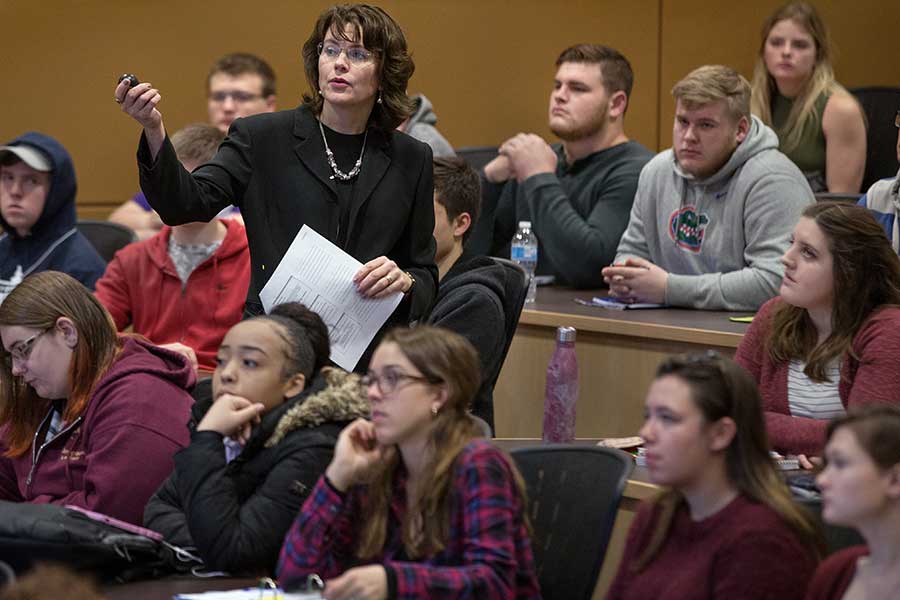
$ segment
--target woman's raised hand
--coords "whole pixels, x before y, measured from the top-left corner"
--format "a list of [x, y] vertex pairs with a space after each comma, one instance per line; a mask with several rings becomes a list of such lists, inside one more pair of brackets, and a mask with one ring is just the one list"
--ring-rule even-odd
[[376, 439], [374, 425], [361, 417], [349, 425], [341, 432], [336, 445], [333, 458], [325, 473], [332, 485], [342, 492], [347, 491], [351, 486], [368, 481], [374, 473], [378, 465], [384, 461], [393, 448], [386, 448], [378, 445]]
[[154, 160], [165, 138], [165, 132], [161, 113], [157, 107], [161, 99], [160, 92], [149, 83], [141, 83], [131, 88], [128, 80], [122, 80], [116, 87], [114, 93], [114, 100], [120, 104], [122, 110], [141, 124], [144, 130]]

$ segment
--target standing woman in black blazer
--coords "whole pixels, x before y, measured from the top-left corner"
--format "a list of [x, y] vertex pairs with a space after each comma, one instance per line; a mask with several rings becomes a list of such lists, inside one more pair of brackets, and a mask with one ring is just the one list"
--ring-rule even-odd
[[330, 7], [321, 14], [301, 52], [310, 89], [297, 109], [236, 119], [213, 160], [190, 173], [180, 167], [157, 108], [162, 96], [149, 82], [130, 87], [124, 81], [115, 88], [115, 101], [144, 127], [138, 152], [141, 189], [165, 223], [173, 225], [194, 221], [208, 221], [230, 203], [238, 206], [246, 223], [252, 266], [245, 316], [262, 312], [259, 293], [304, 223], [365, 264], [353, 278], [361, 296], [378, 298], [401, 291], [407, 296], [390, 320], [394, 323], [414, 321], [426, 313], [435, 295], [438, 274], [434, 263], [432, 154], [428, 146], [394, 130], [414, 110], [405, 90], [415, 67], [401, 29], [381, 8], [358, 4]]

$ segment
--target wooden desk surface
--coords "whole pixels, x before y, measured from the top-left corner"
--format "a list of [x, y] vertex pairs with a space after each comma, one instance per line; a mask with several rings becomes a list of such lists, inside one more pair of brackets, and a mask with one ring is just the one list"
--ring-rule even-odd
[[494, 390], [495, 433], [501, 437], [538, 438], [541, 434], [546, 367], [554, 348], [556, 327], [565, 325], [577, 328], [576, 354], [578, 358], [580, 395], [577, 410], [576, 433], [578, 437], [623, 437], [635, 434], [643, 420], [643, 404], [646, 391], [661, 361], [673, 354], [714, 350], [725, 356], [733, 355], [747, 328], [747, 324], [728, 321], [730, 316], [745, 316], [749, 314], [669, 308], [661, 309], [617, 310], [581, 305], [575, 302], [575, 298], [586, 300], [606, 293], [601, 290], [580, 291], [559, 287], [540, 287], [535, 302], [523, 310], [513, 341]]
[[582, 305], [575, 302], [575, 298], [589, 301], [595, 296], [606, 296], [606, 290], [583, 291], [558, 287], [543, 287], [538, 290], [536, 301], [533, 305], [527, 305], [520, 318], [520, 324], [544, 326], [555, 328], [561, 325], [568, 325], [580, 330], [600, 333], [736, 348], [747, 328], [747, 324], [731, 322], [728, 317], [754, 314], [719, 311], [706, 311], [674, 308], [656, 309], [618, 310]]

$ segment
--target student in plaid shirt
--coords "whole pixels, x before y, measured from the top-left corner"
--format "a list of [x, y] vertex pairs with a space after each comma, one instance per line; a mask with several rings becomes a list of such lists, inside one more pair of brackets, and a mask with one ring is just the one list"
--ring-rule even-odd
[[509, 458], [483, 438], [465, 410], [480, 384], [477, 354], [469, 342], [457, 334], [438, 328], [422, 326], [412, 329], [399, 329], [387, 334], [375, 353], [365, 380], [372, 409], [371, 421], [357, 420], [341, 432], [333, 460], [317, 484], [287, 536], [279, 562], [279, 577], [287, 585], [316, 573], [326, 580], [325, 597], [330, 600], [443, 599], [540, 599], [526, 519], [524, 489], [521, 478]]

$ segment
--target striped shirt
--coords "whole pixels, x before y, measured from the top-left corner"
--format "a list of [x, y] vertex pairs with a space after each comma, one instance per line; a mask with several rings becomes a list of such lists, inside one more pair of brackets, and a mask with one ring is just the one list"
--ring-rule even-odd
[[804, 373], [805, 363], [795, 359], [790, 362], [788, 374], [788, 395], [789, 411], [792, 416], [810, 418], [820, 420], [828, 420], [844, 415], [846, 411], [839, 394], [840, 374], [840, 360], [834, 360], [826, 369], [827, 382], [814, 382]]

